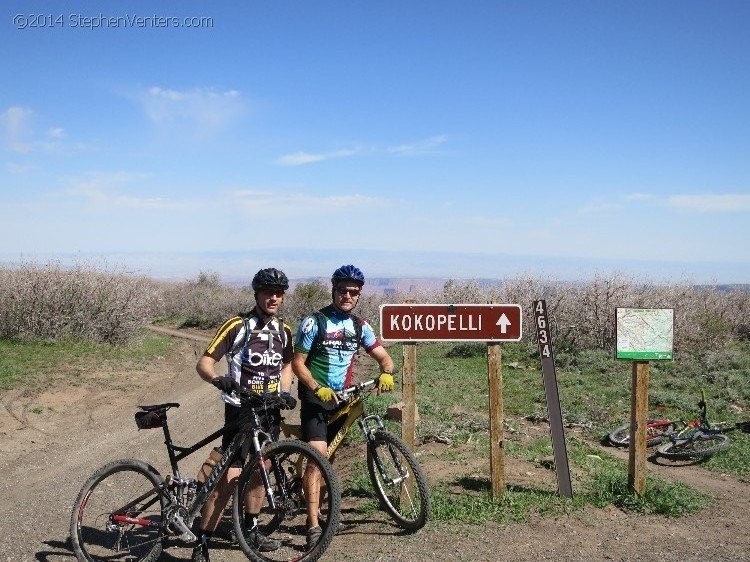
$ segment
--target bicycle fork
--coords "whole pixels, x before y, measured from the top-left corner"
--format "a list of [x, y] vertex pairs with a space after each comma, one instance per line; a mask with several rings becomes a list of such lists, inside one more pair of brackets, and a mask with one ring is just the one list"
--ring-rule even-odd
[[385, 429], [382, 419], [378, 414], [371, 414], [360, 419], [359, 424], [367, 439], [367, 445], [371, 450], [372, 457], [378, 471], [389, 486], [398, 486], [409, 477], [408, 470], [404, 470], [396, 453], [389, 442], [388, 449], [394, 464], [398, 472], [398, 476], [392, 477], [389, 475], [376, 451], [376, 442], [374, 434], [376, 431]]

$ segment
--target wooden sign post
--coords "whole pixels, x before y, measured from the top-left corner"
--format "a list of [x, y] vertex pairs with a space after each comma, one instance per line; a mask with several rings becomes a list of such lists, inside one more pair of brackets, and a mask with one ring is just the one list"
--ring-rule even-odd
[[501, 348], [499, 343], [487, 343], [487, 352], [489, 395], [490, 443], [490, 461], [492, 492], [493, 497], [499, 499], [503, 497], [505, 486], [504, 460], [503, 395], [502, 390], [503, 386], [501, 360]]
[[402, 419], [402, 439], [408, 446], [410, 450], [414, 451], [415, 439], [416, 415], [416, 343], [404, 343], [403, 348], [402, 393], [403, 402]]
[[629, 464], [628, 483], [632, 492], [642, 496], [646, 490], [646, 466], [648, 397], [649, 371], [649, 360], [673, 360], [674, 313], [672, 309], [616, 308], [616, 359], [632, 360], [631, 405], [629, 446]]
[[649, 362], [633, 362], [632, 373], [631, 410], [628, 483], [631, 490], [642, 496], [646, 490], [647, 415], [648, 405]]
[[505, 484], [504, 464], [503, 399], [500, 341], [520, 341], [522, 336], [522, 312], [519, 304], [459, 304], [385, 304], [380, 306], [380, 331], [382, 341], [404, 341], [403, 390], [404, 405], [402, 419], [402, 438], [413, 449], [414, 445], [416, 376], [416, 342], [445, 341], [468, 341], [487, 342], [491, 452], [490, 463], [493, 497], [498, 498], [503, 497]]

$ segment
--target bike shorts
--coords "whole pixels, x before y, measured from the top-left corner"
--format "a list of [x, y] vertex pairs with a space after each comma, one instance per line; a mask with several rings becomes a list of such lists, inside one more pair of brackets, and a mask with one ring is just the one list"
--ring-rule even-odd
[[[233, 428], [223, 434], [222, 439], [222, 449], [226, 450], [229, 445], [240, 429], [236, 426], [240, 418], [241, 408], [229, 404], [225, 404], [225, 427], [234, 426]], [[276, 408], [267, 410], [259, 413], [259, 418], [262, 430], [270, 434], [273, 440], [278, 440], [280, 435], [280, 426], [281, 418], [280, 409]], [[242, 467], [252, 446], [251, 440], [247, 439], [243, 444], [242, 448], [235, 454], [230, 465], [232, 467]]]
[[334, 423], [330, 425], [328, 423], [331, 416], [336, 410], [329, 410], [319, 404], [310, 401], [301, 396], [301, 401], [300, 417], [303, 439], [308, 442], [313, 441], [326, 441], [326, 443], [330, 443], [345, 421], [345, 416], [341, 417]]

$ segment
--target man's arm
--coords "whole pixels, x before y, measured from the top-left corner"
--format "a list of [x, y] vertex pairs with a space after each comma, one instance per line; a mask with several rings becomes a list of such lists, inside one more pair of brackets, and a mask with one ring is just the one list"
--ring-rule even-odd
[[381, 373], [385, 372], [393, 374], [394, 364], [390, 356], [383, 346], [379, 345], [368, 352], [369, 355], [378, 362], [380, 369]]
[[280, 388], [280, 392], [289, 392], [291, 389], [292, 379], [293, 375], [291, 363], [286, 363], [282, 365], [281, 373]]
[[196, 366], [196, 370], [201, 378], [205, 381], [211, 383], [217, 376], [214, 367], [219, 362], [209, 355], [203, 355], [199, 360]]
[[291, 366], [294, 373], [297, 377], [300, 383], [313, 391], [319, 384], [314, 379], [310, 371], [305, 363], [308, 354], [300, 352], [295, 352], [292, 361]]

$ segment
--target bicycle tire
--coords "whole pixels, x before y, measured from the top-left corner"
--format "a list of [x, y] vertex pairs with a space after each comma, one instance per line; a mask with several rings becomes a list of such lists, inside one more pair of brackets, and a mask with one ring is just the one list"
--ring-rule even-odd
[[692, 460], [708, 458], [723, 450], [728, 448], [730, 442], [729, 437], [723, 434], [717, 433], [715, 434], [701, 434], [695, 437], [679, 438], [674, 442], [671, 441], [663, 444], [657, 448], [657, 455], [671, 460]]
[[421, 529], [426, 523], [429, 517], [431, 502], [426, 479], [416, 458], [401, 439], [386, 431], [379, 430], [374, 432], [374, 441], [367, 441], [367, 462], [370, 479], [384, 509], [401, 528], [412, 532]]
[[[681, 428], [682, 424], [679, 422], [673, 421], [665, 425], [651, 425], [657, 423], [661, 420], [648, 420], [646, 433], [647, 437], [646, 446], [651, 447], [655, 446], [663, 442], [673, 433]], [[609, 433], [608, 438], [610, 443], [617, 447], [628, 447], [630, 436], [630, 425], [626, 424], [615, 429]]]
[[[319, 452], [307, 443], [295, 439], [272, 443], [264, 452], [265, 459], [272, 462], [268, 473], [277, 509], [272, 509], [265, 498], [258, 519], [258, 528], [265, 536], [282, 544], [278, 549], [268, 552], [262, 552], [256, 549], [246, 532], [251, 523], [245, 520], [245, 506], [248, 499], [247, 491], [252, 478], [258, 478], [257, 455], [245, 466], [235, 489], [232, 513], [235, 535], [240, 548], [249, 559], [258, 562], [279, 562], [286, 561], [313, 562], [321, 557], [328, 547], [339, 526], [341, 497], [338, 479], [329, 461]], [[304, 478], [308, 466], [316, 466], [321, 476], [321, 489], [325, 486], [327, 491], [319, 507], [319, 524], [322, 530], [319, 540], [308, 550], [306, 546], [307, 530], [307, 503], [305, 491]]]
[[[162, 552], [165, 535], [163, 521], [165, 500], [161, 492], [163, 479], [154, 468], [143, 462], [131, 459], [112, 461], [101, 467], [89, 478], [80, 491], [73, 507], [70, 526], [70, 539], [76, 558], [81, 562], [94, 562], [126, 559], [135, 562], [155, 562]], [[113, 516], [130, 517], [131, 521], [112, 521]]]

